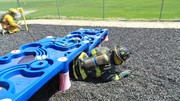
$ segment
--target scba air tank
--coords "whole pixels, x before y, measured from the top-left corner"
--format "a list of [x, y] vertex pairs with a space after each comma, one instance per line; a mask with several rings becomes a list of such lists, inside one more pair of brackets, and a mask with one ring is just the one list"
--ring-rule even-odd
[[102, 55], [94, 57], [88, 59], [83, 61], [83, 66], [86, 68], [90, 68], [96, 66], [105, 65], [109, 64], [109, 57], [105, 54]]

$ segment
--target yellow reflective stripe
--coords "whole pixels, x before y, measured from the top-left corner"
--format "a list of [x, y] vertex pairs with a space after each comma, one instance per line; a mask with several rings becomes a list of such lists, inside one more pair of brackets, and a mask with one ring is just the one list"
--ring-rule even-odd
[[120, 51], [121, 55], [122, 55], [126, 54], [125, 53], [123, 50], [121, 53]]
[[97, 54], [96, 55], [96, 50], [94, 49], [92, 50], [91, 51], [92, 56], [96, 56]]
[[[83, 79], [85, 79], [87, 76], [84, 69], [80, 67], [79, 66], [80, 73]], [[79, 59], [83, 60], [83, 56], [86, 54], [83, 52], [82, 52], [79, 57]]]
[[83, 79], [85, 79], [87, 76], [84, 70], [84, 68], [83, 70], [80, 66], [79, 68], [80, 72]]
[[96, 75], [98, 77], [102, 76], [101, 75], [101, 71], [99, 67], [95, 67]]
[[116, 73], [114, 79], [115, 81], [120, 80], [120, 78]]
[[73, 63], [73, 73], [75, 78], [78, 79], [78, 77], [75, 71], [75, 66], [76, 64], [74, 60]]
[[[96, 77], [100, 77], [101, 75], [101, 71], [99, 67], [95, 67], [96, 75]], [[96, 51], [94, 48], [91, 52], [92, 56], [95, 56], [93, 57], [97, 56]]]

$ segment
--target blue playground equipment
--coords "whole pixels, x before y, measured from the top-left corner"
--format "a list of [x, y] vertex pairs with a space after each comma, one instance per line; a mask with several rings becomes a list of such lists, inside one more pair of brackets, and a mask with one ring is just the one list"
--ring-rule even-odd
[[2, 56], [0, 56], [0, 101], [23, 101], [27, 100], [38, 90], [46, 83], [52, 78], [56, 75], [59, 74], [60, 78], [60, 91], [64, 91], [68, 89], [69, 89], [70, 85], [69, 74], [69, 63], [82, 52], [84, 51], [88, 53], [89, 54], [92, 49], [97, 46], [101, 44], [101, 42], [107, 38], [108, 34], [108, 30], [106, 29], [85, 29], [81, 28], [77, 30], [72, 32], [71, 32], [64, 37], [62, 38], [55, 37], [51, 36], [47, 36], [47, 37], [36, 42], [26, 44], [19, 47], [18, 50], [14, 50], [9, 53]]

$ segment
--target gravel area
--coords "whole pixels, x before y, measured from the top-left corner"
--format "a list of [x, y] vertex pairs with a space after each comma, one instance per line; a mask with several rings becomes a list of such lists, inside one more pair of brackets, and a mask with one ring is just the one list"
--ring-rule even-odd
[[[131, 55], [130, 59], [118, 68], [118, 70], [123, 70], [128, 69], [132, 70], [132, 74], [127, 78], [117, 81], [108, 82], [104, 83], [99, 80], [77, 81], [71, 80], [72, 85], [70, 89], [63, 93], [58, 91], [58, 76], [56, 76], [48, 82], [28, 100], [30, 101], [180, 101], [180, 29], [162, 29], [140, 28], [132, 28], [110, 27], [97, 27], [81, 26], [81, 28], [105, 28], [109, 29], [109, 42], [102, 43], [102, 46], [106, 46], [112, 49], [115, 44], [119, 44], [126, 47], [131, 50], [133, 54]], [[36, 41], [50, 35], [60, 37], [66, 36], [69, 32], [76, 30], [80, 28], [79, 26], [73, 26], [51, 25], [37, 25], [29, 25], [29, 32], [24, 31], [11, 35], [0, 35], [0, 55], [8, 53], [12, 50], [17, 49], [20, 45], [31, 42]]]

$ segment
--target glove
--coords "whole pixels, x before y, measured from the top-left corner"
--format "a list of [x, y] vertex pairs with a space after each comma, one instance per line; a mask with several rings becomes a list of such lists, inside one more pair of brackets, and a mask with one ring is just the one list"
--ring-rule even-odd
[[124, 71], [119, 74], [120, 79], [121, 78], [124, 78], [128, 77], [131, 72], [131, 70], [126, 70]]

